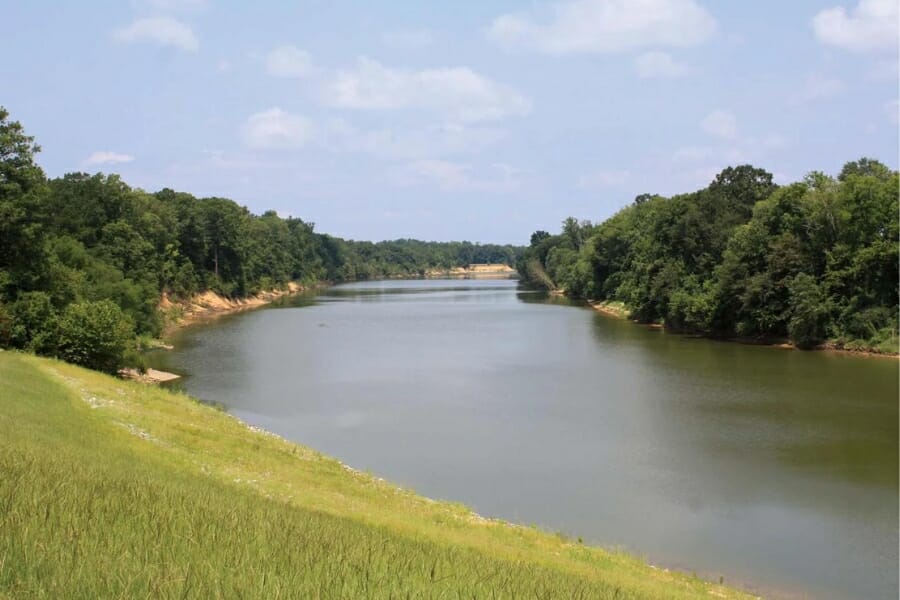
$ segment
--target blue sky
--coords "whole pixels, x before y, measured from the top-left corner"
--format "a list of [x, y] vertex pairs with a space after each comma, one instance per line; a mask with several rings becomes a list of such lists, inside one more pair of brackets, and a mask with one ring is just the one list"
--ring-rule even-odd
[[72, 171], [119, 172], [129, 184], [152, 191], [164, 187], [232, 198], [256, 212], [272, 209], [315, 222], [318, 230], [358, 239], [420, 238], [525, 243], [533, 229], [556, 229], [566, 215], [602, 221], [642, 192], [672, 194], [702, 188], [725, 165], [749, 163], [771, 170], [780, 182], [794, 181], [813, 169], [836, 173], [844, 162], [866, 155], [898, 168], [898, 0], [811, 0], [732, 2], [705, 0], [579, 0], [559, 2], [267, 1], [157, 0], [57, 2], [0, 0], [0, 100], [44, 148], [39, 160], [51, 177]]

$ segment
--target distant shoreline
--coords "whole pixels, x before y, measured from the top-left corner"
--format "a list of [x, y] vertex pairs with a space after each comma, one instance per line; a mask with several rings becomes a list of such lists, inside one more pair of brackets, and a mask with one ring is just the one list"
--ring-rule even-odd
[[508, 265], [500, 263], [474, 263], [464, 267], [453, 267], [449, 269], [432, 269], [425, 271], [424, 275], [425, 279], [444, 278], [509, 278], [519, 273], [516, 270]]

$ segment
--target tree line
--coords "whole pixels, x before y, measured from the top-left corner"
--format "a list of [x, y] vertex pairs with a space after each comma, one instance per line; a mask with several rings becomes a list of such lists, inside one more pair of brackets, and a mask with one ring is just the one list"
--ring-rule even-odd
[[714, 336], [768, 339], [788, 338], [799, 348], [811, 348], [829, 341], [834, 347], [896, 353], [898, 349], [898, 216], [900, 212], [899, 174], [874, 159], [865, 158], [847, 163], [836, 177], [813, 171], [801, 181], [778, 187], [769, 172], [747, 165], [724, 169], [707, 188], [669, 198], [645, 193], [603, 223], [565, 219], [560, 234], [536, 231], [517, 266], [524, 280], [533, 286], [563, 290], [572, 297], [623, 303], [636, 322], [662, 324], [669, 330]]
[[208, 289], [229, 297], [242, 297], [295, 282], [306, 284], [390, 277], [417, 277], [432, 269], [445, 269], [480, 262], [515, 264], [523, 249], [509, 245], [475, 244], [468, 242], [428, 242], [406, 239], [375, 243], [347, 240], [314, 231], [314, 224], [297, 218], [282, 218], [272, 211], [257, 215], [228, 198], [202, 198], [168, 189], [150, 193], [130, 187], [118, 175], [72, 173], [49, 179], [34, 159], [40, 148], [19, 122], [11, 120], [7, 111], [0, 106], [0, 346], [26, 349], [111, 372], [128, 363], [140, 363], [134, 339], [159, 335], [164, 321], [158, 307], [163, 292], [180, 299]]

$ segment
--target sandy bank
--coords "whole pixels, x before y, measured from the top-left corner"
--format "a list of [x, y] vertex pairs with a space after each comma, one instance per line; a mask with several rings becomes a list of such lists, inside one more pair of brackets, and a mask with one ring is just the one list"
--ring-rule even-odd
[[425, 272], [425, 278], [431, 278], [455, 277], [466, 278], [507, 278], [517, 273], [515, 269], [505, 264], [471, 264], [466, 267], [455, 267], [448, 269], [432, 269]]
[[130, 368], [120, 369], [119, 374], [124, 378], [145, 383], [156, 384], [163, 383], [180, 379], [181, 375], [149, 368], [142, 374], [138, 369]]
[[196, 294], [187, 300], [174, 300], [164, 293], [158, 305], [159, 309], [167, 315], [167, 325], [164, 332], [164, 338], [175, 329], [228, 314], [261, 307], [283, 297], [304, 291], [308, 289], [294, 282], [290, 282], [285, 289], [275, 289], [266, 291], [244, 298], [229, 298], [208, 290], [200, 294]]

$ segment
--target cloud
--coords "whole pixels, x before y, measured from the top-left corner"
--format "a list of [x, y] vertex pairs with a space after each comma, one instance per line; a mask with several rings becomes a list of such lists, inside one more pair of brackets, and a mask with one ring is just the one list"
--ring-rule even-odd
[[639, 77], [643, 79], [650, 78], [676, 78], [684, 76], [689, 72], [689, 68], [685, 65], [676, 61], [667, 53], [657, 51], [653, 51], [642, 54], [635, 58], [635, 66]]
[[217, 64], [217, 71], [221, 73], [225, 73], [231, 70], [231, 62], [226, 59], [221, 59]]
[[395, 184], [404, 187], [433, 184], [444, 191], [485, 191], [498, 192], [516, 190], [521, 184], [519, 176], [522, 171], [502, 163], [495, 163], [490, 165], [480, 173], [476, 173], [471, 165], [442, 160], [427, 159], [410, 162], [393, 171], [392, 179]]
[[690, 163], [720, 161], [733, 164], [755, 160], [766, 156], [770, 151], [779, 149], [788, 145], [788, 141], [780, 134], [771, 132], [759, 137], [749, 137], [741, 140], [733, 139], [723, 140], [722, 144], [698, 146], [694, 145], [684, 146], [677, 149], [670, 155], [672, 160], [679, 163]]
[[716, 30], [716, 20], [694, 0], [572, 0], [553, 4], [548, 9], [498, 16], [488, 30], [488, 38], [506, 48], [527, 48], [553, 55], [588, 53], [618, 53], [649, 47], [684, 47], [697, 45], [708, 39]]
[[243, 138], [246, 144], [252, 148], [267, 150], [272, 149], [297, 149], [307, 144], [312, 140], [314, 133], [313, 123], [305, 117], [285, 112], [277, 106], [251, 115], [244, 124], [242, 131]]
[[416, 49], [425, 47], [431, 45], [434, 41], [434, 37], [431, 31], [426, 29], [416, 29], [400, 31], [386, 32], [381, 35], [381, 40], [383, 44], [390, 47], [406, 49]]
[[381, 158], [404, 158], [409, 159], [424, 156], [444, 156], [477, 152], [504, 137], [506, 131], [492, 127], [476, 127], [455, 123], [446, 123], [405, 130], [387, 129], [360, 130], [346, 121], [339, 119], [326, 124], [326, 144], [333, 150], [368, 153]]
[[710, 146], [685, 146], [676, 149], [672, 156], [673, 160], [679, 162], [707, 162], [716, 159], [722, 159], [732, 162], [738, 162], [745, 160], [744, 155], [739, 149], [733, 148], [726, 148]]
[[736, 138], [738, 132], [736, 118], [732, 113], [724, 110], [715, 110], [704, 118], [701, 123], [701, 127], [707, 134], [721, 139], [728, 140]]
[[723, 138], [720, 142], [709, 145], [695, 146], [684, 146], [662, 157], [665, 166], [660, 169], [668, 168], [674, 164], [675, 169], [670, 176], [690, 186], [706, 186], [720, 172], [726, 167], [744, 164], [758, 164], [762, 162], [770, 162], [774, 152], [788, 145], [788, 140], [778, 133], [770, 132], [759, 136]]
[[825, 77], [815, 74], [810, 74], [806, 78], [801, 88], [794, 93], [790, 98], [791, 104], [801, 104], [831, 98], [843, 92], [845, 88], [844, 84], [841, 80], [829, 77]]
[[138, 19], [129, 25], [116, 29], [113, 33], [113, 40], [124, 43], [148, 42], [163, 46], [169, 46], [192, 52], [198, 48], [199, 43], [190, 27], [171, 17], [151, 17]]
[[310, 75], [314, 68], [310, 55], [306, 52], [292, 45], [283, 45], [274, 49], [266, 56], [265, 63], [266, 71], [271, 75], [279, 77], [294, 78], [301, 78]]
[[579, 187], [587, 189], [610, 187], [618, 187], [623, 185], [630, 179], [631, 175], [629, 171], [625, 170], [608, 170], [603, 169], [594, 171], [581, 176], [578, 182]]
[[436, 110], [458, 121], [475, 121], [496, 120], [509, 116], [527, 114], [531, 108], [530, 102], [513, 88], [493, 81], [465, 67], [435, 68], [416, 70], [387, 67], [372, 59], [361, 57], [354, 68], [338, 71], [325, 82], [321, 91], [323, 101], [329, 106], [350, 109], [372, 110], [415, 109]]
[[898, 36], [898, 17], [900, 13], [897, 0], [860, 0], [849, 14], [843, 5], [823, 10], [813, 17], [812, 24], [816, 37], [824, 44], [855, 52], [867, 52], [883, 50], [897, 52]]
[[87, 165], [118, 164], [131, 162], [135, 160], [135, 157], [131, 155], [107, 151], [95, 151], [83, 162]]

